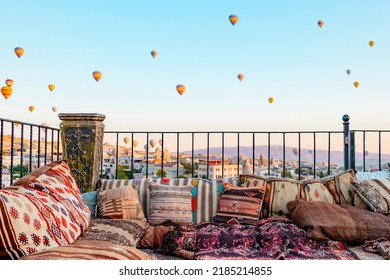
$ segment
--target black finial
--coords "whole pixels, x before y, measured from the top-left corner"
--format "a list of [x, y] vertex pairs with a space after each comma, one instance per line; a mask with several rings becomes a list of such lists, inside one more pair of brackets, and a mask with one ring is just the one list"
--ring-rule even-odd
[[344, 122], [348, 122], [350, 119], [349, 115], [345, 114], [345, 116], [344, 114], [342, 118]]

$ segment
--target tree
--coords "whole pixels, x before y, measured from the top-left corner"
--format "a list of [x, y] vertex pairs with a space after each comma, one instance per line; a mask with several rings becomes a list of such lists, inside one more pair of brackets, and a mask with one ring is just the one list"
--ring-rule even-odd
[[167, 174], [165, 170], [159, 169], [156, 171], [156, 176], [158, 176], [162, 178], [166, 177], [166, 173]]
[[128, 167], [128, 165], [119, 165], [118, 168], [117, 175], [118, 179], [132, 179], [133, 177], [131, 170]]
[[28, 172], [28, 166], [24, 166], [23, 165], [21, 169], [21, 167], [20, 165], [18, 165], [13, 168], [13, 172], [14, 174], [18, 174], [19, 175], [21, 170], [22, 168], [22, 175], [23, 174], [27, 174]]
[[286, 170], [284, 171], [282, 171], [281, 176], [285, 178], [289, 178], [293, 179], [293, 177], [290, 171]]

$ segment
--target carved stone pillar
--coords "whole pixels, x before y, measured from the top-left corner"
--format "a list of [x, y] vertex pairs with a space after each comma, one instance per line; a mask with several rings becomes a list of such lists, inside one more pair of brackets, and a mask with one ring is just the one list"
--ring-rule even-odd
[[99, 173], [103, 148], [102, 141], [103, 141], [104, 127], [103, 120], [105, 119], [105, 115], [92, 113], [60, 113], [59, 117], [62, 122], [60, 123], [61, 139], [64, 157], [67, 161], [73, 175], [82, 193], [92, 191], [97, 183], [99, 177]]

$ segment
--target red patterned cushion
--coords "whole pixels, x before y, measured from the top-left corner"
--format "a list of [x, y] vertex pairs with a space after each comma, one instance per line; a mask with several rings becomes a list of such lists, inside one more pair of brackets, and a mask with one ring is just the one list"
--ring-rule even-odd
[[81, 233], [88, 228], [90, 217], [90, 211], [83, 201], [77, 185], [72, 176], [66, 161], [57, 161], [42, 167], [20, 179], [13, 185], [0, 191], [0, 219], [1, 223], [0, 232], [0, 258], [17, 259], [25, 255], [37, 252], [53, 247], [72, 244]]

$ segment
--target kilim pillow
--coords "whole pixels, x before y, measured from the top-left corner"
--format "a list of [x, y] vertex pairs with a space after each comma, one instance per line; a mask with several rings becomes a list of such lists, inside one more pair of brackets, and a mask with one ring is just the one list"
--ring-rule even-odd
[[304, 191], [304, 197], [301, 198], [304, 199], [308, 201], [321, 201], [328, 202], [333, 204], [336, 202], [335, 201], [332, 195], [327, 188], [322, 182], [321, 180], [302, 180], [301, 183], [303, 187]]
[[224, 185], [224, 190], [219, 200], [217, 212], [215, 220], [221, 222], [227, 222], [231, 219], [235, 219], [242, 224], [256, 225], [257, 221], [258, 221], [263, 199], [266, 189], [266, 187], [250, 187], [246, 188], [238, 187], [226, 182]]
[[150, 199], [149, 204], [149, 212], [148, 219], [149, 223], [155, 225], [170, 221], [180, 225], [189, 225], [193, 223], [191, 203], [193, 186], [173, 186], [157, 184], [150, 184], [148, 187]]
[[[343, 172], [337, 174], [333, 176], [329, 176], [321, 179], [327, 187], [329, 191], [331, 191], [333, 195], [338, 197], [335, 200], [337, 204], [346, 204], [353, 205], [353, 199], [355, 191], [354, 188], [353, 183], [355, 180], [357, 171], [353, 169], [350, 169]], [[331, 189], [335, 188], [336, 194], [333, 193]]]
[[104, 191], [99, 192], [98, 197], [98, 202], [99, 218], [112, 219], [128, 219], [145, 220], [144, 211], [143, 213], [142, 208], [140, 205], [137, 191], [131, 186], [122, 186], [122, 187], [111, 189]]
[[368, 180], [358, 181], [354, 183], [355, 190], [360, 197], [373, 211], [383, 213], [390, 213], [390, 179], [374, 179]]
[[61, 246], [72, 244], [82, 232], [88, 228], [90, 220], [90, 211], [82, 199], [81, 194], [75, 181], [72, 176], [66, 161], [57, 161], [44, 166], [38, 169], [15, 182], [15, 185], [11, 186], [0, 191], [0, 258], [19, 259], [20, 257], [51, 248]]
[[267, 187], [264, 199], [262, 210], [262, 218], [271, 217], [288, 217], [290, 214], [287, 207], [287, 203], [292, 200], [296, 200], [304, 197], [303, 187], [300, 182], [292, 179], [286, 178], [267, 178]]

